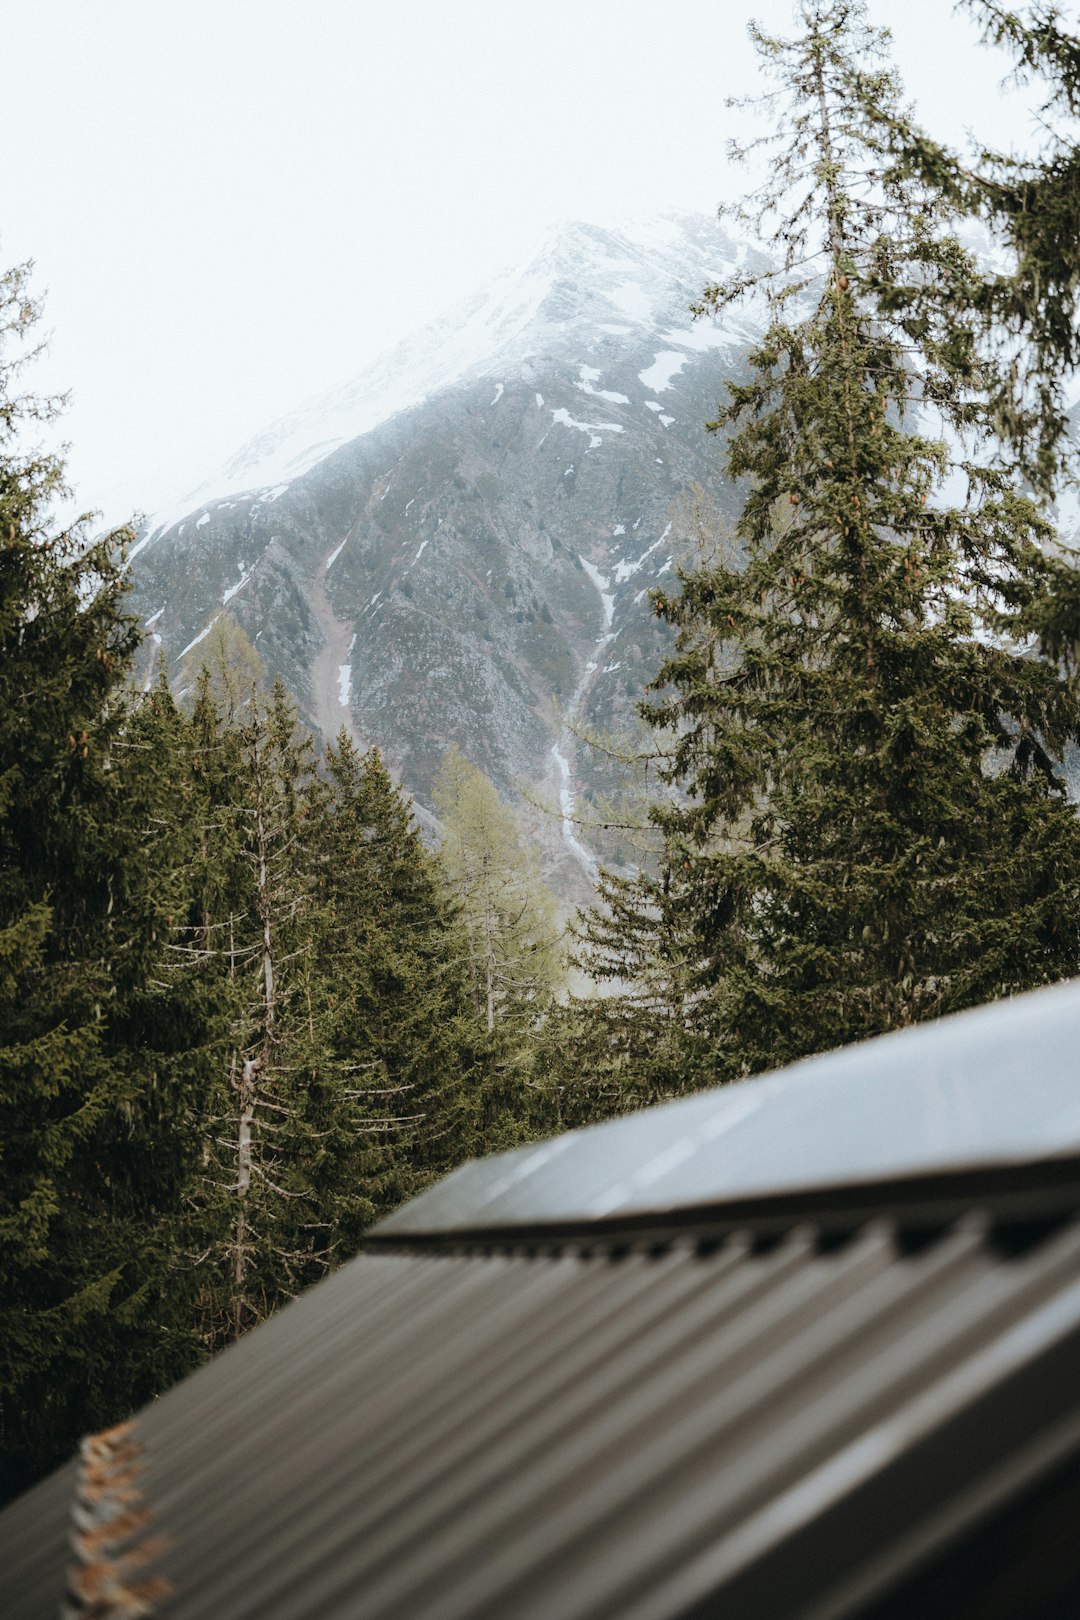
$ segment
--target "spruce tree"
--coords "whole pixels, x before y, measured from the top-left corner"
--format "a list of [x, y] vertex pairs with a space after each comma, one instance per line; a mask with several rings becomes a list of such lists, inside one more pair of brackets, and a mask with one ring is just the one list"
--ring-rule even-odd
[[361, 758], [344, 735], [328, 750], [325, 771], [316, 773], [312, 738], [297, 725], [295, 707], [279, 684], [269, 696], [256, 679], [243, 694], [243, 676], [260, 675], [237, 631], [217, 647], [199, 680], [186, 748], [197, 795], [195, 879], [180, 953], [216, 987], [221, 1037], [200, 1133], [206, 1152], [190, 1222], [190, 1251], [198, 1286], [197, 1317], [202, 1338], [209, 1348], [231, 1341], [360, 1246], [367, 1224], [475, 1150], [482, 1125], [479, 1089], [472, 1087], [481, 1033], [472, 1010], [461, 931], [440, 870], [424, 849], [404, 802], [375, 752]]
[[172, 773], [163, 739], [126, 686], [139, 630], [125, 608], [120, 535], [91, 542], [85, 522], [56, 533], [50, 512], [65, 492], [57, 458], [20, 448], [20, 435], [51, 409], [14, 391], [20, 341], [35, 315], [24, 268], [0, 278], [0, 1290], [0, 1491], [25, 1482], [71, 1450], [81, 1432], [120, 1418], [190, 1364], [198, 1349], [188, 1328], [178, 1275], [185, 1205], [198, 1140], [184, 1134], [201, 1084], [202, 1018], [185, 985], [168, 978], [168, 948], [184, 896], [188, 833], [181, 782]]
[[216, 975], [229, 1018], [208, 1110], [207, 1159], [193, 1227], [201, 1236], [201, 1332], [210, 1347], [233, 1339], [266, 1317], [320, 1270], [324, 1222], [315, 1206], [310, 1170], [318, 1149], [305, 1086], [309, 1060], [312, 876], [305, 843], [315, 767], [312, 739], [297, 726], [295, 708], [279, 683], [269, 698], [253, 683], [246, 701], [230, 703], [233, 724], [224, 723], [214, 700], [214, 673], [204, 669], [192, 721], [204, 846], [200, 882], [187, 931], [193, 947]]
[[[683, 798], [655, 812], [676, 892], [668, 898], [692, 944], [691, 1029], [708, 1029], [711, 1078], [729, 1078], [1065, 976], [1080, 966], [1079, 830], [1055, 763], [1080, 724], [1076, 693], [1027, 635], [1034, 607], [1049, 592], [1051, 528], [1041, 507], [994, 464], [993, 438], [1003, 381], [984, 337], [977, 265], [949, 233], [949, 212], [918, 170], [895, 165], [881, 131], [909, 127], [898, 84], [858, 0], [803, 0], [800, 37], [782, 41], [756, 30], [757, 47], [779, 86], [768, 102], [774, 150], [768, 182], [742, 212], [771, 246], [776, 269], [706, 289], [703, 315], [755, 294], [767, 326], [712, 427], [727, 432], [726, 469], [747, 491], [737, 533], [742, 555], [680, 576], [680, 591], [654, 598], [677, 640], [642, 714], [677, 737], [665, 774]], [[650, 897], [643, 887], [635, 921], [640, 928]]]
[[[1000, 439], [999, 450], [1037, 490], [1050, 494], [1063, 474], [1076, 472], [1075, 451], [1068, 434], [1068, 383], [1080, 360], [1080, 147], [1075, 126], [1080, 109], [1080, 38], [1064, 26], [1062, 9], [1050, 3], [1014, 8], [989, 0], [962, 0], [962, 7], [981, 25], [985, 39], [1014, 55], [1016, 81], [1034, 86], [1041, 96], [1035, 150], [1005, 153], [982, 141], [972, 154], [959, 154], [928, 135], [890, 105], [868, 109], [877, 122], [878, 135], [898, 173], [918, 175], [930, 197], [944, 207], [985, 222], [998, 250], [991, 265], [982, 265], [965, 290], [967, 308], [986, 354], [995, 361], [988, 383], [988, 405]], [[1064, 573], [1055, 583], [1074, 600], [1073, 582]], [[916, 289], [896, 287], [894, 294], [901, 303]]]
[[318, 1156], [312, 1172], [337, 1256], [357, 1249], [364, 1226], [475, 1151], [477, 1132], [472, 1095], [480, 1030], [473, 1014], [458, 925], [437, 865], [424, 847], [408, 806], [375, 749], [361, 756], [344, 731], [327, 751], [325, 778], [316, 799], [310, 846], [315, 866], [315, 904], [312, 949], [315, 1036], [309, 1085], [320, 1134]]
[[560, 1123], [573, 1127], [662, 1100], [673, 1092], [707, 1084], [713, 1075], [710, 1030], [699, 991], [697, 942], [687, 914], [684, 874], [672, 872], [670, 851], [664, 849], [656, 870], [647, 869], [632, 877], [600, 869], [596, 902], [573, 919], [574, 962], [593, 982], [591, 995], [573, 996], [556, 1011], [543, 1035], [539, 1060], [549, 1096], [554, 1092]]

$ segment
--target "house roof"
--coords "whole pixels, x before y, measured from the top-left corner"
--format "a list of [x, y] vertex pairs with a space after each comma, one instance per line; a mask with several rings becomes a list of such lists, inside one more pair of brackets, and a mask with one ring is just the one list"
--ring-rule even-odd
[[[722, 1614], [744, 1620], [928, 1620], [935, 1615], [1050, 1619], [1080, 1610], [1080, 1379], [1080, 1187], [1063, 1055], [1080, 1020], [1078, 990], [1068, 986], [590, 1131], [514, 1180], [532, 1150], [468, 1169], [383, 1224], [370, 1249], [139, 1414], [135, 1431], [144, 1450], [143, 1493], [170, 1545], [159, 1566], [173, 1584], [167, 1620], [503, 1620], [664, 1620]], [[73, 1474], [62, 1470], [0, 1514], [5, 1620], [54, 1620], [61, 1597]], [[859, 1072], [888, 1111], [883, 1135], [859, 1154], [842, 1143], [850, 1116], [869, 1133], [874, 1112], [857, 1093]], [[633, 1176], [685, 1138], [700, 1146], [651, 1180]], [[799, 1171], [800, 1122], [826, 1116]], [[628, 1190], [602, 1209], [604, 1188]], [[581, 1182], [565, 1174], [581, 1151]]]
[[805, 1060], [780, 1072], [695, 1095], [465, 1166], [390, 1215], [377, 1230], [379, 1242], [516, 1229], [593, 1228], [598, 1222], [643, 1224], [682, 1211], [697, 1219], [705, 1210], [756, 1209], [773, 1200], [814, 1204], [860, 1188], [959, 1177], [1080, 1156], [1080, 1091], [1077, 1048], [1080, 1035], [1080, 980]]

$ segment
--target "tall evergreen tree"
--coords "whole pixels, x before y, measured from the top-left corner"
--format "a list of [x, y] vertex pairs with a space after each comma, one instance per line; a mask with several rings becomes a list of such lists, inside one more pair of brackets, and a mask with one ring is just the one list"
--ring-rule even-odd
[[173, 1288], [185, 1195], [194, 1167], [192, 1146], [178, 1130], [202, 1081], [198, 1056], [205, 1031], [186, 987], [165, 973], [173, 920], [184, 904], [186, 826], [183, 789], [125, 686], [139, 631], [124, 607], [119, 535], [91, 544], [84, 523], [57, 534], [49, 514], [65, 488], [56, 458], [19, 449], [20, 433], [51, 409], [14, 391], [20, 340], [36, 314], [23, 267], [0, 277], [0, 1295], [0, 1491], [26, 1481], [70, 1450], [81, 1431], [115, 1419], [168, 1382], [196, 1353]]
[[312, 950], [315, 1042], [309, 1083], [322, 1134], [314, 1174], [336, 1254], [357, 1249], [363, 1226], [475, 1151], [477, 1128], [474, 1087], [480, 1030], [472, 1008], [459, 928], [440, 873], [376, 749], [361, 756], [343, 731], [327, 754], [325, 781], [318, 797], [310, 846], [315, 864], [315, 918]]
[[[1062, 473], [1075, 470], [1075, 453], [1068, 436], [1067, 384], [1080, 359], [1080, 149], [1075, 122], [1080, 110], [1080, 38], [1065, 26], [1061, 8], [1045, 2], [1016, 9], [990, 0], [961, 0], [961, 6], [981, 25], [985, 39], [1014, 55], [1016, 80], [1036, 87], [1041, 95], [1035, 150], [1006, 153], [981, 143], [972, 155], [957, 153], [915, 127], [891, 105], [870, 109], [897, 173], [919, 176], [930, 197], [948, 209], [984, 220], [1001, 249], [991, 267], [982, 266], [965, 289], [966, 306], [984, 350], [995, 361], [988, 384], [988, 405], [1000, 439], [999, 450], [1038, 491], [1051, 492]], [[919, 294], [917, 285], [892, 289], [898, 305]], [[1062, 573], [1054, 583], [1073, 601], [1075, 579]]]
[[646, 869], [631, 877], [600, 869], [596, 902], [578, 915], [572, 926], [575, 962], [593, 982], [591, 995], [572, 998], [557, 1012], [543, 1036], [540, 1064], [557, 1093], [560, 1119], [568, 1125], [580, 1125], [661, 1100], [675, 1092], [707, 1084], [713, 1075], [711, 1028], [701, 998], [698, 972], [700, 949], [686, 908], [686, 886], [683, 871], [673, 872], [670, 851], [663, 850], [657, 870]]
[[[982, 335], [977, 266], [950, 235], [941, 202], [917, 171], [896, 166], [881, 131], [906, 127], [899, 86], [858, 0], [803, 0], [798, 39], [755, 38], [779, 88], [768, 102], [775, 152], [768, 182], [742, 213], [772, 244], [778, 269], [707, 289], [702, 313], [758, 293], [768, 326], [713, 427], [728, 430], [727, 469], [748, 491], [737, 531], [744, 556], [681, 576], [678, 594], [657, 594], [657, 613], [678, 632], [643, 715], [677, 735], [667, 774], [685, 798], [655, 812], [692, 949], [694, 1023], [710, 1030], [712, 1076], [725, 1079], [1058, 978], [1080, 967], [1079, 828], [1054, 763], [1080, 723], [1076, 696], [1055, 664], [1026, 643], [1032, 607], [1048, 590], [1051, 529], [1041, 509], [993, 465], [992, 439], [1003, 381]], [[651, 897], [643, 885], [637, 923]]]
[[233, 725], [223, 722], [214, 699], [213, 671], [201, 677], [193, 721], [205, 851], [188, 933], [197, 954], [215, 968], [230, 1016], [210, 1105], [207, 1132], [208, 1157], [193, 1227], [201, 1234], [201, 1323], [204, 1340], [212, 1346], [236, 1337], [272, 1312], [320, 1269], [325, 1225], [316, 1207], [310, 1171], [319, 1150], [305, 1083], [310, 1055], [310, 988], [313, 888], [306, 838], [315, 764], [311, 738], [297, 726], [295, 709], [279, 683], [268, 700], [255, 683], [246, 702], [232, 702]]
[[195, 876], [183, 941], [172, 948], [215, 983], [225, 1023], [200, 1135], [207, 1148], [189, 1225], [201, 1337], [211, 1348], [235, 1338], [359, 1246], [366, 1224], [474, 1151], [483, 1122], [482, 1087], [472, 1087], [481, 1032], [472, 1007], [461, 931], [440, 870], [423, 848], [406, 806], [374, 751], [361, 759], [344, 735], [328, 752], [325, 772], [315, 773], [312, 739], [297, 726], [294, 706], [279, 685], [268, 698], [239, 630], [215, 646], [200, 678], [186, 745], [197, 799]]

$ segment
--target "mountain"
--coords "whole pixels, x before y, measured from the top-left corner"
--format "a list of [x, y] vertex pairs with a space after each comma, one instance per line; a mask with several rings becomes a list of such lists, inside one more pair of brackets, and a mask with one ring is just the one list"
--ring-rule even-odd
[[582, 888], [598, 843], [569, 819], [606, 783], [606, 762], [576, 738], [575, 728], [616, 730], [633, 720], [634, 705], [663, 655], [663, 634], [651, 617], [647, 591], [675, 565], [679, 498], [700, 485], [721, 514], [733, 512], [732, 495], [719, 481], [717, 447], [704, 430], [752, 335], [746, 317], [694, 324], [687, 308], [705, 284], [744, 263], [748, 252], [709, 217], [673, 216], [616, 229], [574, 223], [551, 234], [528, 263], [427, 325], [360, 376], [264, 429], [173, 513], [146, 524], [132, 553], [135, 604], [181, 691], [194, 678], [202, 641], [219, 613], [232, 613], [294, 693], [308, 721], [329, 738], [344, 724], [361, 743], [376, 742], [422, 808], [443, 750], [453, 740], [507, 793], [547, 798], [554, 811], [550, 838], [538, 833], [566, 893]]

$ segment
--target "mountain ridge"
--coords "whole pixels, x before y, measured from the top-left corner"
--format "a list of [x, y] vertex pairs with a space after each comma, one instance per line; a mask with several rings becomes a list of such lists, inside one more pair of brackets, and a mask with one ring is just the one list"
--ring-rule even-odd
[[[681, 351], [726, 346], [733, 341], [732, 324], [749, 334], [749, 324], [736, 321], [721, 328], [691, 322], [688, 307], [709, 274], [727, 273], [747, 262], [753, 250], [732, 238], [709, 217], [673, 213], [657, 216], [635, 216], [609, 227], [576, 220], [548, 228], [524, 267], [501, 270], [486, 286], [460, 300], [373, 359], [355, 375], [318, 392], [263, 427], [220, 466], [168, 509], [174, 522], [207, 499], [268, 489], [302, 475], [339, 447], [443, 389], [493, 373], [501, 362], [509, 366], [557, 352], [569, 332], [588, 322], [611, 337], [662, 329], [666, 317], [671, 329], [661, 333]], [[697, 265], [687, 265], [687, 244], [700, 248]], [[160, 517], [151, 527], [169, 526]]]
[[360, 742], [377, 742], [405, 786], [423, 803], [440, 754], [452, 740], [491, 775], [504, 794], [545, 794], [558, 827], [550, 859], [571, 889], [590, 878], [597, 852], [575, 819], [583, 793], [599, 792], [604, 771], [575, 741], [575, 726], [617, 728], [633, 721], [634, 705], [663, 655], [665, 636], [650, 614], [647, 590], [678, 561], [673, 503], [695, 485], [707, 486], [718, 511], [734, 509], [704, 427], [754, 332], [748, 318], [694, 325], [687, 306], [706, 282], [747, 261], [748, 250], [705, 216], [665, 216], [637, 244], [623, 231], [576, 223], [553, 235], [528, 263], [425, 327], [363, 373], [263, 430], [203, 485], [199, 500], [146, 526], [132, 552], [136, 601], [179, 689], [189, 683], [202, 641], [218, 612], [232, 613], [294, 692], [306, 719], [327, 736], [341, 720]]

